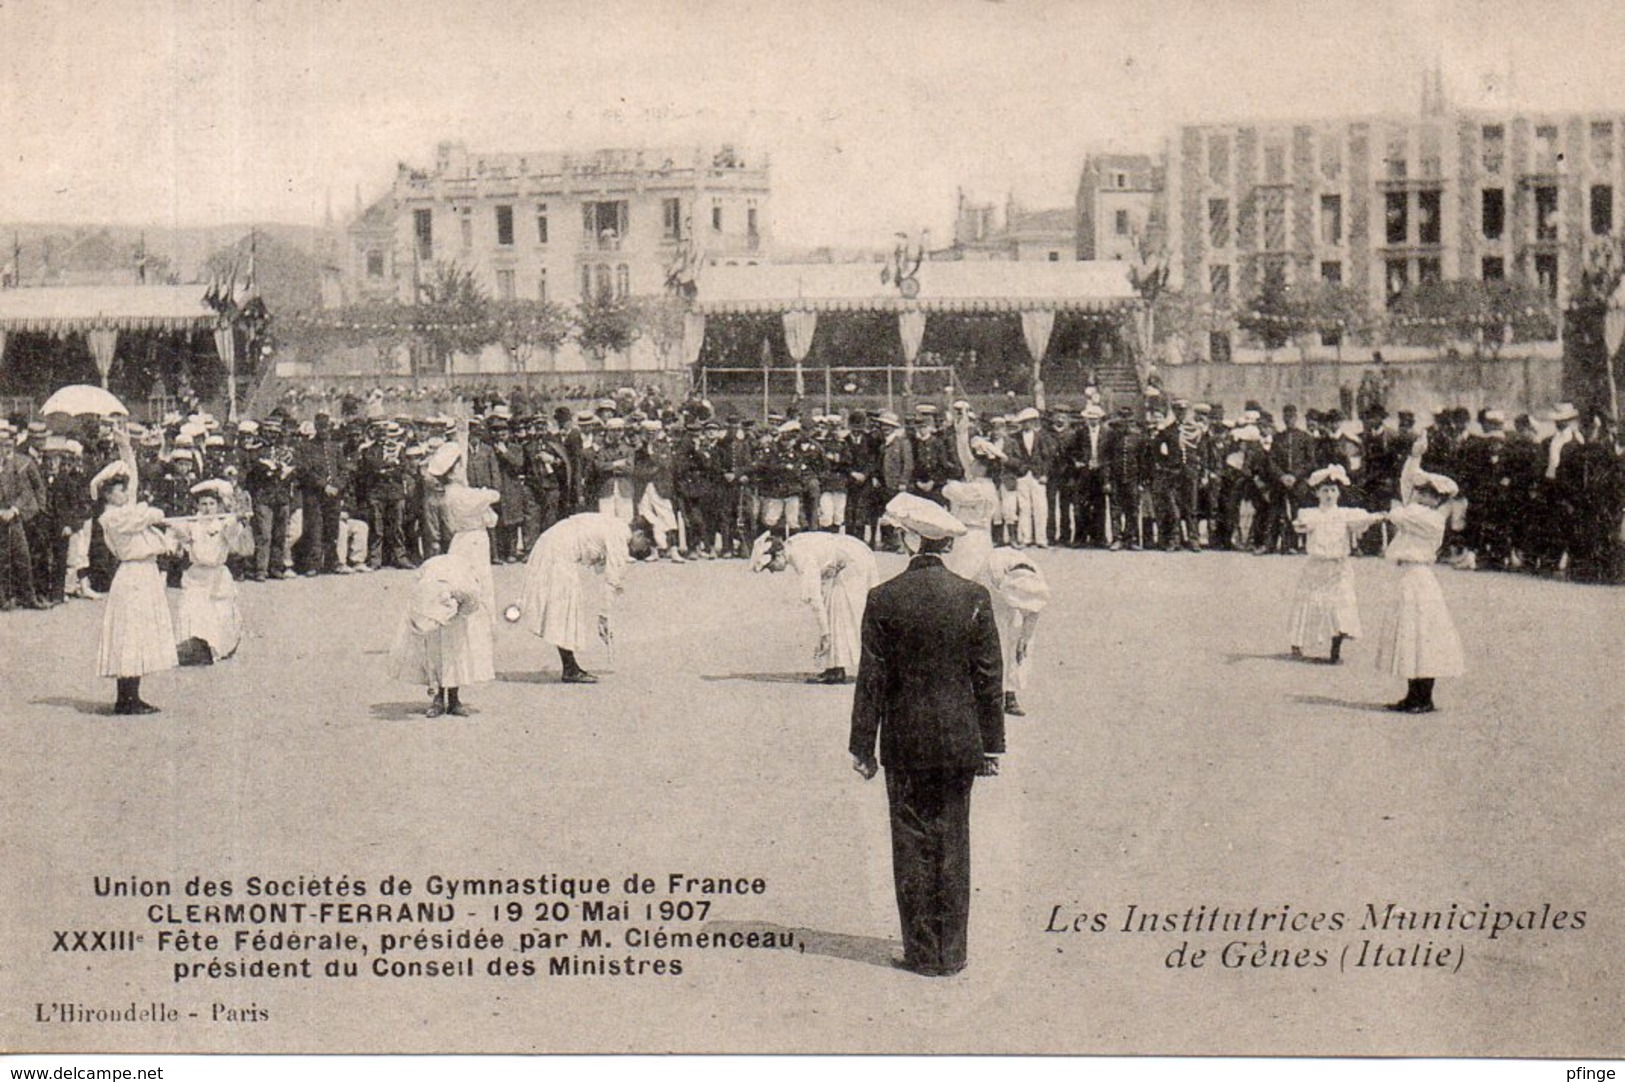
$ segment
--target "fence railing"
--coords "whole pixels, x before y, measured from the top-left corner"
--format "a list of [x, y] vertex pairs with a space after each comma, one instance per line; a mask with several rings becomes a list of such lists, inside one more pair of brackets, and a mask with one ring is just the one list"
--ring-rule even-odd
[[795, 398], [822, 399], [825, 413], [832, 411], [837, 401], [845, 402], [857, 399], [882, 403], [890, 410], [916, 396], [938, 397], [948, 388], [962, 388], [956, 372], [952, 365], [922, 365], [909, 368], [890, 366], [851, 366], [836, 368], [728, 367], [703, 367], [699, 373], [699, 389], [702, 397], [760, 394], [764, 413], [770, 412], [770, 402]]

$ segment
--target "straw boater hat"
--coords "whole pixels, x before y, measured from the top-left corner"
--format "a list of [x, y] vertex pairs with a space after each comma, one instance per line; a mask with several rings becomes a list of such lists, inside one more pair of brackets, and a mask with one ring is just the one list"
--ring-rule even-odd
[[1446, 499], [1450, 499], [1456, 496], [1459, 490], [1458, 484], [1446, 475], [1418, 471], [1415, 481], [1415, 487], [1430, 489]]
[[93, 500], [98, 499], [103, 488], [110, 483], [118, 481], [128, 482], [131, 476], [131, 471], [125, 462], [119, 460], [109, 464], [96, 474], [90, 482], [90, 495]]
[[234, 492], [233, 486], [227, 481], [223, 479], [210, 479], [191, 486], [190, 493], [195, 496], [213, 495], [224, 504], [229, 504], [233, 498]]
[[881, 410], [876, 417], [877, 423], [883, 426], [891, 428], [897, 428], [901, 427], [901, 420], [897, 414], [891, 410]]
[[1552, 423], [1560, 423], [1565, 421], [1578, 419], [1579, 415], [1575, 406], [1569, 402], [1563, 402], [1554, 407], [1551, 417]]
[[1018, 412], [1013, 419], [1016, 423], [1024, 423], [1028, 421], [1037, 421], [1041, 419], [1041, 415], [1037, 409], [1033, 407], [1027, 407]]
[[908, 493], [898, 493], [886, 506], [882, 522], [916, 534], [928, 540], [939, 540], [945, 538], [963, 536], [967, 531], [965, 525], [938, 504]]

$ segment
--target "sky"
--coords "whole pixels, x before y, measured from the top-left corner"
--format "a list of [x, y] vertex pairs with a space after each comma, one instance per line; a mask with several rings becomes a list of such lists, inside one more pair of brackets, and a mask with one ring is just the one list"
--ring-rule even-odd
[[1027, 207], [1070, 205], [1088, 151], [1156, 150], [1177, 122], [1416, 110], [1422, 70], [1438, 61], [1457, 104], [1625, 110], [1625, 3], [1529, 0], [1240, 0], [1179, 3], [1153, 0], [603, 0], [585, 3], [528, 0], [0, 0], [0, 221], [203, 226], [256, 221], [319, 224], [330, 202], [342, 222], [358, 191], [368, 202], [388, 191], [398, 161], [428, 166], [439, 140], [464, 141], [474, 153], [731, 143], [771, 158], [775, 239], [794, 245], [884, 246], [897, 230], [949, 237], [957, 190], [1002, 204], [1008, 195]]

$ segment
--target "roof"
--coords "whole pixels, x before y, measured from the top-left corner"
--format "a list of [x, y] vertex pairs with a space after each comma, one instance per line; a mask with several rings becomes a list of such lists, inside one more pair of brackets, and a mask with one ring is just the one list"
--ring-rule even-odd
[[700, 274], [694, 309], [703, 314], [765, 313], [791, 310], [842, 311], [1014, 312], [1023, 310], [1100, 311], [1139, 306], [1138, 296], [1130, 281], [1128, 263], [1115, 260], [1054, 262], [976, 261], [926, 262], [918, 269], [918, 297], [906, 300], [895, 286], [880, 281], [884, 264], [768, 264], [753, 266], [706, 266]]
[[1075, 235], [1077, 226], [1076, 219], [1077, 213], [1074, 208], [1060, 208], [1017, 213], [1007, 224], [1005, 234], [1009, 236], [1029, 236], [1037, 234], [1065, 235], [1070, 238]]
[[180, 286], [150, 285], [21, 288], [0, 291], [0, 331], [70, 333], [96, 329], [131, 331], [158, 330], [171, 331], [211, 327], [218, 315], [202, 300], [206, 287], [200, 283]]

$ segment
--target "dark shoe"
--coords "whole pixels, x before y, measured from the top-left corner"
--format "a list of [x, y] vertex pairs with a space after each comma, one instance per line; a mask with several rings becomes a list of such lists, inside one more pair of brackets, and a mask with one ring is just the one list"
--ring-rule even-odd
[[1413, 703], [1403, 708], [1403, 712], [1410, 714], [1423, 714], [1435, 712], [1436, 708], [1434, 704], [1430, 702], [1422, 702], [1418, 703]]
[[1026, 713], [1013, 693], [1007, 693], [1004, 704], [1003, 709], [1004, 714], [1016, 717], [1025, 717]]
[[579, 670], [572, 673], [566, 673], [561, 677], [561, 682], [568, 684], [595, 684], [599, 681], [596, 676], [584, 670]]
[[1393, 712], [1401, 712], [1408, 713], [1415, 712], [1415, 707], [1420, 705], [1411, 700], [1407, 699], [1385, 705], [1386, 710]]
[[447, 715], [458, 717], [466, 717], [470, 716], [472, 712], [470, 708], [464, 704], [458, 703], [445, 709]]
[[426, 717], [431, 718], [436, 718], [441, 716], [446, 713], [446, 708], [443, 702], [435, 701], [430, 704], [426, 711]]
[[267, 580], [267, 574], [255, 573], [248, 576], [250, 581], [262, 583]]
[[303, 577], [315, 577], [320, 573], [315, 569], [309, 569], [303, 572]]
[[280, 581], [287, 577], [285, 572], [273, 570], [267, 573], [267, 577], [272, 580]]
[[116, 709], [115, 713], [124, 713], [130, 715], [148, 715], [160, 712], [159, 708], [140, 700], [126, 705], [122, 711]]
[[1290, 649], [1290, 656], [1295, 659], [1302, 659], [1304, 656], [1302, 649], [1298, 646], [1292, 646]]
[[48, 610], [51, 606], [48, 602], [37, 599], [23, 603], [25, 608], [38, 611], [43, 611]]
[[805, 683], [820, 685], [839, 685], [847, 683], [847, 675], [844, 668], [830, 668], [817, 675], [807, 679]]

